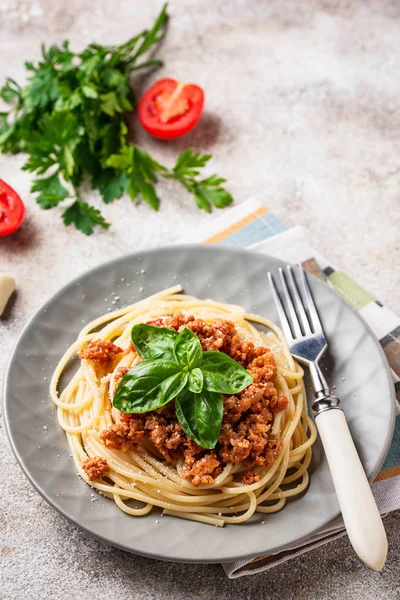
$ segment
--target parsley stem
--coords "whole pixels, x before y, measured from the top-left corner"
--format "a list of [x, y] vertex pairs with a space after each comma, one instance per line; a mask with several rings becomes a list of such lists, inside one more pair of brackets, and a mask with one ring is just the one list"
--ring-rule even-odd
[[74, 183], [72, 183], [72, 187], [74, 192], [74, 195], [77, 200], [79, 200], [80, 196], [78, 189]]
[[156, 59], [152, 60], [146, 61], [135, 66], [132, 66], [130, 70], [131, 72], [136, 71], [143, 68], [164, 66], [162, 65], [165, 63], [161, 60]]

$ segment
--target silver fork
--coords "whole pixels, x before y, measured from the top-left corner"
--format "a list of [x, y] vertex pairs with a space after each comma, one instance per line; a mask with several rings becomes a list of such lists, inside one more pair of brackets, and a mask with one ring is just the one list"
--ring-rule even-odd
[[298, 270], [301, 283], [302, 296], [299, 291], [292, 267], [288, 265], [285, 272], [280, 268], [279, 273], [285, 304], [283, 304], [273, 276], [269, 271], [268, 276], [284, 334], [292, 354], [299, 362], [309, 368], [315, 400], [312, 405], [315, 415], [315, 421], [324, 449], [347, 532], [354, 549], [361, 560], [372, 569], [379, 570], [384, 566], [387, 553], [387, 540], [385, 530], [369, 484], [350, 433], [345, 416], [339, 405], [339, 399], [331, 393], [318, 363], [327, 348], [327, 343], [318, 314], [304, 270], [299, 265]]

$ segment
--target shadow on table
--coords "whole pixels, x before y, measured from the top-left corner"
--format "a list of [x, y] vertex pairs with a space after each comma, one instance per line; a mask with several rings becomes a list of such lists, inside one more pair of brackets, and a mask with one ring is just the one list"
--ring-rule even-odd
[[143, 145], [150, 153], [156, 151], [157, 147], [161, 150], [165, 147], [169, 148], [172, 154], [177, 155], [188, 148], [193, 147], [195, 151], [202, 152], [210, 151], [215, 146], [221, 135], [223, 124], [221, 118], [213, 112], [204, 112], [195, 128], [185, 135], [177, 139], [163, 140], [152, 138], [142, 129], [137, 117], [136, 111], [126, 116], [129, 132], [129, 139], [140, 146]]
[[[37, 229], [32, 218], [26, 218], [21, 227], [14, 233], [4, 237], [0, 237], [0, 258], [1, 260], [1, 255], [4, 249], [10, 249], [15, 252], [19, 254], [30, 251], [37, 243]], [[0, 269], [1, 271], [1, 264]]]
[[[400, 552], [400, 541], [397, 533], [400, 522], [400, 511], [388, 516], [385, 520], [389, 541], [389, 556], [384, 570], [380, 573], [372, 572], [358, 560], [345, 537], [321, 547], [266, 572], [233, 580], [229, 580], [220, 565], [213, 564], [205, 565], [164, 562], [126, 553], [99, 541], [69, 524], [68, 529], [72, 527], [76, 554], [85, 558], [78, 566], [90, 577], [96, 572], [96, 585], [112, 594], [117, 590], [124, 596], [132, 593], [132, 600], [138, 598], [151, 598], [155, 600], [239, 600], [243, 599], [262, 600], [320, 600], [329, 599], [342, 600], [368, 598], [391, 600], [398, 598], [397, 556]], [[60, 516], [56, 521], [60, 523], [65, 535], [65, 521]]]

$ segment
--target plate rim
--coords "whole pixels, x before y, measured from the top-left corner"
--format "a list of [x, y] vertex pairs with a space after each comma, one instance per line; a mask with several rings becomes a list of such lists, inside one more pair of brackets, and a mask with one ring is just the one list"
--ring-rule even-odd
[[[85, 270], [68, 281], [33, 312], [17, 337], [6, 364], [2, 394], [4, 420], [7, 437], [13, 453], [23, 473], [33, 487], [48, 504], [64, 518], [75, 526], [107, 544], [125, 551], [157, 560], [194, 564], [218, 564], [250, 559], [260, 556], [259, 552], [233, 555], [219, 559], [207, 558], [197, 559], [169, 557], [162, 554], [134, 549], [125, 544], [94, 532], [84, 524], [78, 523], [76, 519], [65, 512], [34, 479], [26, 468], [25, 464], [16, 447], [13, 437], [7, 402], [8, 389], [10, 385], [9, 379], [13, 361], [25, 332], [31, 325], [39, 314], [44, 311], [49, 304], [57, 301], [67, 289], [78, 283], [84, 278], [101, 270], [129, 259], [145, 255], [150, 255], [173, 250], [189, 250], [206, 251], [211, 248], [215, 251], [252, 255], [259, 257], [269, 258], [284, 264], [292, 264], [271, 255], [244, 248], [234, 248], [225, 246], [187, 243], [165, 245], [128, 253], [104, 262]], [[395, 415], [396, 397], [393, 385], [389, 385], [392, 409], [390, 426], [388, 430], [388, 434], [376, 467], [368, 477], [370, 484], [375, 478], [384, 462], [392, 440], [395, 423]], [[369, 325], [354, 308], [345, 301], [335, 290], [330, 287], [331, 292], [350, 309], [370, 335], [380, 355], [385, 369], [389, 384], [392, 384], [391, 369], [386, 356], [376, 336]], [[296, 544], [300, 544], [333, 521], [341, 514], [339, 508], [333, 517], [328, 518], [325, 523], [316, 527], [303, 536], [296, 538]], [[287, 542], [276, 546], [266, 551], [270, 554], [278, 553], [286, 548]], [[308, 276], [315, 280], [320, 284], [324, 283], [309, 272]]]

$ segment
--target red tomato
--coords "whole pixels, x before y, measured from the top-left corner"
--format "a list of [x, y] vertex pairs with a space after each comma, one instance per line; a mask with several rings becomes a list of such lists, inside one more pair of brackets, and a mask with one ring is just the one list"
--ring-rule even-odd
[[25, 213], [25, 207], [19, 195], [6, 183], [0, 179], [0, 236], [6, 236], [15, 232], [21, 225], [23, 221]]
[[145, 91], [138, 104], [138, 116], [141, 124], [146, 131], [153, 136], [162, 139], [175, 139], [189, 132], [197, 123], [202, 113], [204, 102], [204, 92], [199, 86], [192, 84], [184, 84], [172, 79], [161, 79]]

